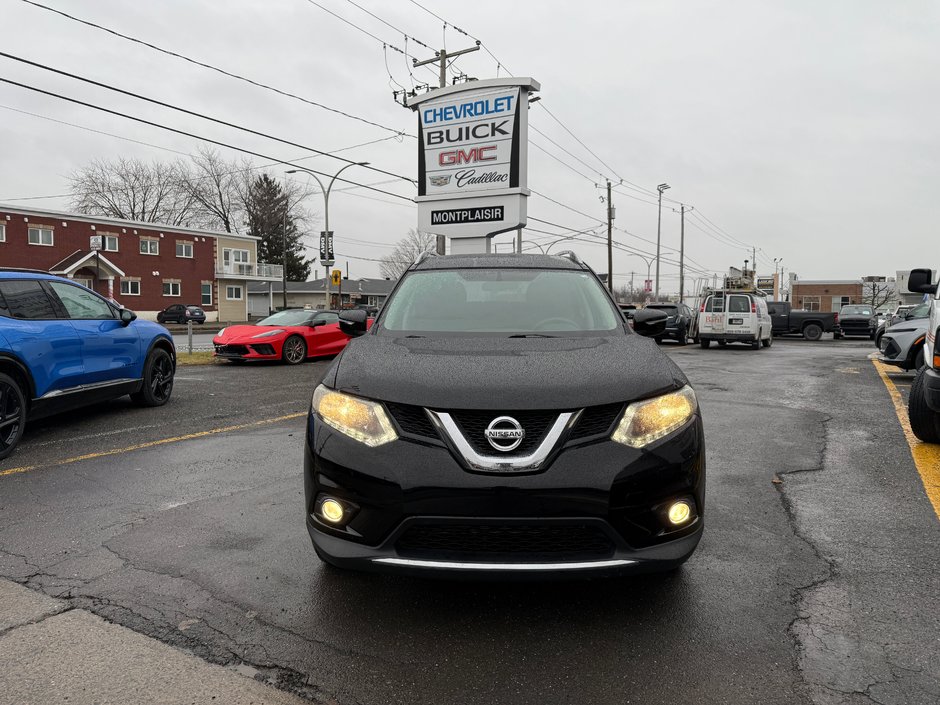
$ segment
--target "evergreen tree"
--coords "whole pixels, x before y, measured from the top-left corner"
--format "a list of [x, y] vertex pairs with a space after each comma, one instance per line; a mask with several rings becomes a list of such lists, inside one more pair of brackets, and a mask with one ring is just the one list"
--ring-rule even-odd
[[305, 258], [305, 251], [302, 241], [302, 235], [297, 228], [295, 220], [291, 213], [294, 204], [289, 204], [287, 196], [279, 183], [266, 174], [261, 174], [250, 184], [246, 200], [246, 206], [248, 218], [248, 234], [260, 238], [258, 245], [258, 261], [274, 264], [284, 264], [284, 234], [285, 210], [287, 210], [286, 229], [287, 233], [286, 272], [288, 281], [306, 281], [310, 275], [311, 261]]

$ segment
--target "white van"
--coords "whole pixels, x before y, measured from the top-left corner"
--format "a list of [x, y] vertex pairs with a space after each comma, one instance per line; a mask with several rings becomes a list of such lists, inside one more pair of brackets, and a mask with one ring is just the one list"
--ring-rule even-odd
[[705, 296], [701, 305], [698, 324], [698, 335], [701, 347], [707, 349], [713, 340], [723, 347], [730, 342], [748, 343], [755, 349], [772, 346], [772, 320], [769, 314], [765, 297], [745, 292], [713, 291]]

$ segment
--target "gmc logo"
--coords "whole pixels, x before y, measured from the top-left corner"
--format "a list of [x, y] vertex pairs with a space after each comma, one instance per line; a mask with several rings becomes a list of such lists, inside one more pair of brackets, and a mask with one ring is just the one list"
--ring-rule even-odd
[[439, 156], [439, 166], [448, 166], [490, 161], [496, 160], [498, 156], [490, 153], [496, 150], [496, 145], [472, 148], [468, 150], [460, 149], [441, 152]]

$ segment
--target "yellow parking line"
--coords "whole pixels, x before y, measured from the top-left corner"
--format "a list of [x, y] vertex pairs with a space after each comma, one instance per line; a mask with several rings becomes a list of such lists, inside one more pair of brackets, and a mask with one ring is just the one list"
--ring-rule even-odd
[[58, 461], [54, 461], [45, 465], [36, 465], [16, 467], [0, 471], [0, 477], [28, 472], [42, 468], [68, 464], [103, 457], [189, 440], [271, 424], [294, 419], [306, 416], [307, 412], [300, 412], [274, 418], [207, 430], [179, 436], [152, 441], [115, 449], [73, 457]]
[[940, 445], [924, 443], [917, 439], [912, 430], [909, 423], [907, 410], [900, 393], [894, 383], [887, 375], [888, 367], [876, 359], [872, 359], [873, 364], [886, 387], [894, 405], [897, 416], [910, 448], [912, 456], [921, 479], [926, 493], [939, 520], [940, 518]]

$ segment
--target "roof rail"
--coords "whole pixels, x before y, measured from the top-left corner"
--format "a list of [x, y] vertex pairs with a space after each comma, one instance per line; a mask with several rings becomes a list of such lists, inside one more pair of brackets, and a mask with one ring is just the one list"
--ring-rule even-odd
[[8, 267], [4, 266], [0, 266], [0, 271], [5, 271], [27, 273], [45, 274], [48, 275], [50, 271], [40, 269], [28, 268]]
[[431, 256], [438, 256], [437, 252], [431, 251], [425, 251], [420, 253], [411, 266], [414, 267], [418, 266]]
[[575, 252], [570, 250], [560, 251], [556, 256], [563, 257], [579, 265], [583, 266], [583, 262]]

